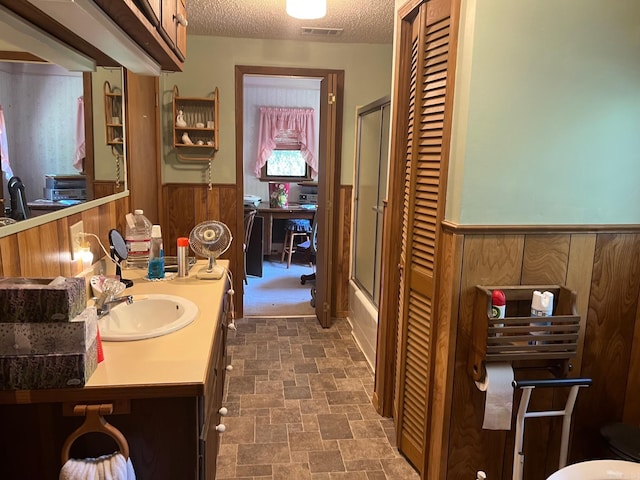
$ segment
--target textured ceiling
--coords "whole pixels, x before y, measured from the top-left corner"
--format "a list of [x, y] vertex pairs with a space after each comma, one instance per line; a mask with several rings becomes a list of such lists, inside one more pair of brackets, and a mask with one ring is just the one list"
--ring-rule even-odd
[[[286, 0], [187, 0], [188, 33], [194, 35], [274, 39], [284, 39], [306, 41], [322, 41], [344, 43], [392, 43], [393, 31], [393, 18], [394, 0], [327, 0], [327, 16], [317, 20], [299, 20], [287, 16], [285, 9]], [[301, 27], [342, 28], [343, 32], [339, 35], [301, 35]]]

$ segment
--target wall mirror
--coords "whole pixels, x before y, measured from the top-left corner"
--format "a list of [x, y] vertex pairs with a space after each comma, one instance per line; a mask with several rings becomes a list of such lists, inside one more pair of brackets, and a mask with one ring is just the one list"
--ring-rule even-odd
[[[66, 215], [65, 209], [73, 207], [69, 214], [94, 206], [96, 198], [106, 201], [114, 194], [127, 194], [124, 131], [124, 85], [122, 68], [100, 67], [90, 73], [74, 72], [49, 63], [24, 61], [24, 57], [39, 56], [35, 51], [26, 52], [24, 48], [11, 44], [9, 39], [3, 39], [0, 31], [0, 105], [3, 109], [5, 138], [11, 170], [15, 176], [19, 176], [25, 186], [26, 199], [30, 207], [30, 219], [10, 226], [12, 233], [49, 220], [44, 217], [59, 218]], [[10, 206], [8, 180], [3, 170], [1, 181], [5, 208]], [[85, 150], [83, 155], [78, 130], [86, 118], [91, 127], [84, 130]], [[106, 85], [113, 94], [108, 104], [105, 89]], [[0, 227], [0, 238], [4, 232], [8, 227]]]

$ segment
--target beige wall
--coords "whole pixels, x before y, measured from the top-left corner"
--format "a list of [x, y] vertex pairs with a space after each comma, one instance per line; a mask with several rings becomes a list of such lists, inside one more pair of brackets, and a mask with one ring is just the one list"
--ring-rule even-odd
[[373, 44], [345, 44], [197, 36], [189, 36], [187, 58], [183, 72], [162, 74], [161, 80], [163, 141], [163, 183], [177, 182], [198, 183], [207, 181], [206, 165], [179, 163], [171, 145], [172, 112], [172, 86], [177, 84], [181, 96], [205, 96], [217, 86], [219, 90], [220, 106], [220, 148], [213, 163], [213, 183], [235, 183], [235, 65], [244, 65], [336, 69], [345, 71], [345, 83], [341, 180], [343, 184], [353, 184], [353, 176], [355, 109], [391, 92], [391, 76], [392, 46]]

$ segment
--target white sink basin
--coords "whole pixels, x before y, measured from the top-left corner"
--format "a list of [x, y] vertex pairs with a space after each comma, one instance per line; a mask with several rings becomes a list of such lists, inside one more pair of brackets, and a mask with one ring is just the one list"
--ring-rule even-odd
[[146, 339], [165, 335], [176, 331], [190, 324], [196, 317], [198, 313], [198, 308], [194, 302], [178, 296], [161, 294], [136, 295], [132, 304], [122, 303], [112, 307], [109, 314], [100, 319], [99, 324], [101, 339], [105, 341], [128, 341]]

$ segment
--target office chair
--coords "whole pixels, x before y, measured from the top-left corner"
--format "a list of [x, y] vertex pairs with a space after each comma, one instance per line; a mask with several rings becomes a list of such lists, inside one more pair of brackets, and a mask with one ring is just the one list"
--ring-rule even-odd
[[[318, 228], [317, 219], [317, 212], [314, 216], [311, 228], [310, 239], [306, 242], [304, 242], [299, 245], [300, 248], [308, 248], [310, 259], [311, 264], [315, 265], [317, 249], [317, 232]], [[315, 281], [316, 277], [316, 272], [306, 275], [301, 275], [301, 284], [304, 285], [308, 281]], [[314, 293], [312, 288], [312, 295]]]
[[13, 175], [8, 182], [8, 189], [10, 196], [10, 212], [9, 216], [15, 220], [22, 220], [30, 218], [31, 214], [30, 209], [27, 204], [24, 184], [19, 177]]

